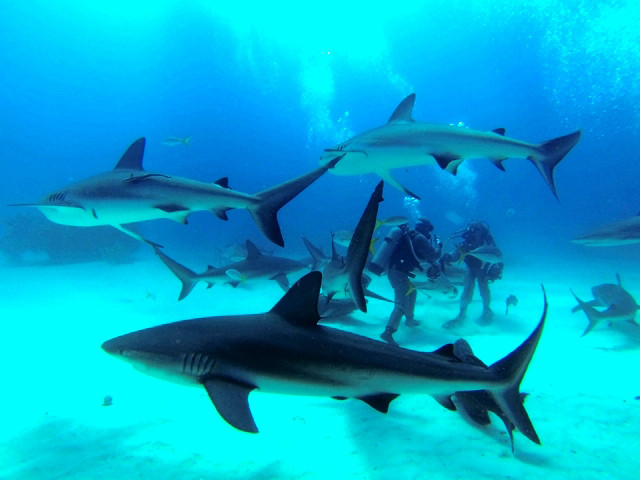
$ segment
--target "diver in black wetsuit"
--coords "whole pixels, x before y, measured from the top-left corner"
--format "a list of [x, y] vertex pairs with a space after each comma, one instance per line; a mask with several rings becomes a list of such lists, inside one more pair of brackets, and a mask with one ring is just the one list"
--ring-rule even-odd
[[486, 223], [474, 221], [469, 223], [467, 227], [462, 233], [462, 242], [458, 243], [455, 250], [444, 255], [440, 261], [441, 271], [446, 272], [445, 264], [463, 260], [467, 267], [464, 283], [464, 288], [460, 301], [460, 310], [457, 316], [453, 319], [444, 323], [441, 327], [451, 329], [462, 325], [466, 315], [466, 310], [472, 299], [475, 285], [477, 281], [483, 305], [482, 315], [476, 320], [479, 325], [487, 325], [493, 321], [493, 313], [490, 307], [491, 296], [488, 283], [500, 278], [504, 264], [500, 261], [493, 263], [479, 258], [469, 253], [483, 246], [495, 247], [494, 252], [495, 259], [501, 259], [501, 253], [497, 247]]
[[422, 269], [420, 263], [425, 262], [432, 263], [427, 272], [430, 278], [437, 278], [440, 274], [439, 268], [434, 265], [441, 253], [441, 246], [437, 236], [430, 235], [434, 228], [430, 221], [423, 217], [417, 220], [415, 229], [411, 230], [408, 224], [401, 225], [390, 230], [383, 244], [370, 263], [368, 268], [373, 273], [379, 276], [388, 268], [388, 277], [395, 294], [395, 305], [385, 330], [381, 335], [382, 340], [393, 345], [398, 345], [392, 335], [397, 331], [402, 316], [406, 317], [405, 324], [410, 327], [418, 326], [419, 322], [414, 319], [414, 311], [417, 293], [410, 284], [410, 277], [415, 277], [411, 272], [417, 268]]

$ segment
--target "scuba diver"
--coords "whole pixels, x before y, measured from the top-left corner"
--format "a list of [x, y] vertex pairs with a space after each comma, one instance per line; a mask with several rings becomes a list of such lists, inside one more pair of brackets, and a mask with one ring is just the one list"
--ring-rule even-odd
[[369, 264], [368, 269], [373, 273], [379, 276], [387, 269], [389, 282], [394, 290], [395, 304], [384, 332], [380, 335], [381, 339], [392, 345], [398, 345], [393, 336], [397, 330], [402, 317], [405, 316], [405, 325], [412, 327], [418, 326], [419, 322], [414, 319], [414, 311], [417, 293], [411, 284], [409, 279], [416, 276], [411, 272], [416, 268], [422, 270], [421, 262], [427, 262], [431, 264], [427, 271], [427, 275], [434, 280], [440, 275], [440, 269], [434, 264], [440, 256], [442, 247], [437, 236], [430, 235], [434, 228], [428, 219], [421, 217], [416, 222], [415, 228], [411, 230], [408, 223], [392, 228], [384, 239], [382, 245]]
[[493, 319], [493, 313], [490, 307], [491, 297], [488, 283], [500, 278], [503, 270], [502, 254], [496, 244], [485, 222], [471, 221], [465, 229], [452, 236], [462, 236], [462, 241], [456, 245], [456, 249], [440, 258], [440, 270], [445, 273], [445, 263], [464, 262], [467, 267], [464, 283], [464, 288], [461, 296], [459, 314], [453, 319], [444, 323], [442, 327], [448, 329], [454, 328], [463, 324], [468, 306], [472, 299], [475, 285], [477, 281], [483, 305], [482, 315], [476, 320], [479, 325], [486, 325], [491, 323]]

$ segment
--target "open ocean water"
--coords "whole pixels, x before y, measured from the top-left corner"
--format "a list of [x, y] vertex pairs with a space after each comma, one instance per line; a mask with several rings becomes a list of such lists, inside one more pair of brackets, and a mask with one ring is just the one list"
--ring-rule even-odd
[[[1, 1], [0, 23], [0, 143], [2, 147], [0, 185], [0, 351], [4, 386], [0, 401], [0, 478], [154, 478], [158, 479], [225, 478], [509, 478], [533, 475], [553, 478], [636, 479], [640, 393], [636, 367], [640, 361], [640, 329], [631, 324], [601, 325], [580, 339], [587, 322], [583, 312], [570, 313], [575, 302], [570, 290], [588, 300], [592, 286], [614, 282], [619, 272], [623, 287], [637, 299], [640, 294], [640, 246], [594, 247], [571, 243], [571, 239], [598, 226], [638, 214], [640, 91], [640, 6], [631, 1], [538, 0], [532, 1], [311, 2], [109, 1]], [[472, 219], [486, 221], [505, 257], [504, 277], [492, 284], [495, 324], [449, 332], [439, 326], [458, 312], [458, 298], [436, 292], [419, 294], [416, 316], [423, 324], [416, 332], [401, 328], [396, 337], [404, 347], [430, 352], [463, 336], [487, 365], [519, 346], [538, 321], [542, 310], [541, 282], [546, 285], [550, 308], [546, 328], [521, 389], [529, 394], [525, 405], [544, 445], [537, 446], [515, 431], [515, 455], [499, 419], [481, 431], [424, 395], [406, 395], [393, 402], [386, 417], [361, 402], [253, 393], [249, 401], [261, 434], [237, 432], [220, 418], [203, 389], [186, 388], [145, 376], [100, 350], [102, 341], [138, 329], [191, 317], [266, 312], [283, 294], [277, 284], [197, 286], [189, 297], [178, 303], [179, 283], [147, 246], [111, 228], [64, 227], [48, 222], [38, 210], [7, 205], [38, 202], [61, 187], [113, 168], [126, 148], [139, 137], [146, 137], [145, 169], [211, 183], [225, 176], [234, 190], [252, 194], [317, 168], [324, 149], [386, 122], [400, 101], [415, 91], [414, 120], [485, 130], [505, 128], [507, 136], [536, 144], [581, 129], [583, 138], [554, 171], [559, 202], [529, 161], [508, 159], [503, 173], [484, 158], [465, 160], [455, 177], [432, 164], [397, 170], [395, 178], [422, 198], [419, 202], [386, 184], [379, 218], [428, 216], [443, 241]], [[338, 176], [327, 173], [282, 209], [279, 216], [286, 247], [276, 247], [262, 235], [246, 211], [230, 211], [227, 223], [204, 211], [190, 215], [188, 226], [162, 219], [136, 224], [135, 231], [162, 244], [166, 253], [197, 272], [228, 260], [231, 248], [249, 238], [266, 252], [293, 258], [306, 257], [302, 234], [329, 252], [331, 232], [353, 229], [378, 179], [376, 175]], [[370, 300], [370, 312], [332, 326], [378, 339], [390, 312], [388, 304]], [[393, 296], [385, 276], [371, 284], [383, 295]], [[505, 299], [514, 293], [520, 302], [505, 315]], [[189, 138], [188, 145], [162, 142], [168, 137]], [[470, 314], [480, 313], [477, 293]]]

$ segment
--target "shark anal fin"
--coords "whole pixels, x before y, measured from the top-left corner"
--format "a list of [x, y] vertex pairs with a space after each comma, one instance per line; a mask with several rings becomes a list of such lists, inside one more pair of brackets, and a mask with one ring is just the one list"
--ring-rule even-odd
[[219, 414], [228, 423], [232, 426], [242, 431], [250, 433], [258, 433], [258, 429], [254, 421], [248, 402], [248, 395], [256, 387], [236, 382], [230, 379], [214, 377], [203, 380], [203, 384], [211, 400]]
[[321, 317], [318, 312], [318, 301], [322, 278], [322, 274], [316, 271], [307, 274], [297, 281], [270, 311], [270, 313], [277, 315], [283, 320], [294, 325], [305, 327], [311, 327], [316, 326]]
[[227, 217], [226, 211], [230, 209], [227, 208], [222, 208], [218, 209], [210, 210], [220, 219], [226, 221], [228, 220], [228, 215]]
[[376, 410], [382, 413], [388, 413], [389, 403], [399, 396], [399, 394], [385, 393], [370, 395], [359, 397], [356, 398], [363, 401], [370, 406]]
[[503, 165], [503, 161], [507, 159], [507, 157], [490, 157], [490, 160], [492, 164], [502, 171], [506, 171]]
[[285, 273], [280, 272], [275, 275], [269, 278], [272, 280], [276, 281], [281, 288], [286, 291], [289, 289], [289, 281]]

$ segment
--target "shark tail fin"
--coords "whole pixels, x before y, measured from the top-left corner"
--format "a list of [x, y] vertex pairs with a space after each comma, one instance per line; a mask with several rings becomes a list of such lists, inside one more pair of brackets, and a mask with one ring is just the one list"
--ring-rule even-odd
[[600, 314], [590, 303], [582, 301], [571, 289], [571, 292], [578, 303], [578, 305], [572, 309], [572, 312], [579, 310], [583, 310], [587, 318], [589, 323], [587, 327], [581, 336], [584, 336], [592, 330], [597, 324], [600, 320]]
[[162, 261], [176, 276], [182, 282], [182, 288], [178, 300], [184, 299], [193, 289], [197, 283], [196, 273], [185, 267], [169, 257], [156, 247], [153, 248], [156, 254]]
[[520, 384], [538, 344], [544, 325], [548, 306], [546, 294], [543, 286], [544, 302], [544, 307], [541, 319], [537, 326], [527, 339], [518, 347], [502, 359], [490, 366], [490, 370], [499, 378], [506, 382], [502, 387], [492, 390], [491, 393], [497, 403], [508, 419], [528, 438], [535, 443], [540, 444], [540, 440], [524, 407], [523, 398], [519, 391]]
[[304, 190], [327, 171], [329, 168], [333, 168], [335, 164], [345, 155], [341, 155], [325, 165], [305, 174], [276, 186], [263, 190], [255, 195], [258, 199], [257, 203], [247, 208], [258, 227], [268, 239], [279, 246], [284, 247], [284, 241], [278, 221], [277, 214], [280, 209]]
[[352, 298], [360, 310], [366, 313], [367, 309], [362, 278], [363, 271], [367, 260], [372, 237], [375, 227], [379, 207], [379, 203], [383, 201], [382, 193], [384, 182], [379, 182], [371, 196], [365, 209], [357, 225], [349, 245], [345, 262], [345, 266], [348, 273], [348, 283]]
[[579, 141], [581, 136], [581, 131], [579, 130], [570, 134], [544, 142], [538, 145], [539, 154], [530, 156], [529, 160], [533, 162], [547, 184], [556, 198], [559, 199], [557, 193], [553, 177], [554, 173], [554, 169], [560, 162]]

